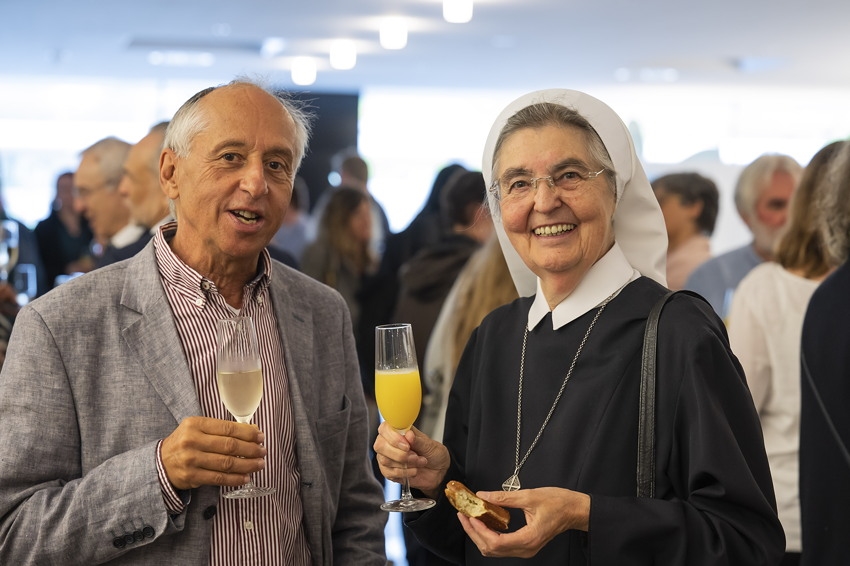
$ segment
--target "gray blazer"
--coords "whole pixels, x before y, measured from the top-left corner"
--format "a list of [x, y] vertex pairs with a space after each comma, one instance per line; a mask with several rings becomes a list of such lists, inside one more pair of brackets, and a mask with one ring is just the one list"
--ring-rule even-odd
[[[211, 521], [219, 498], [219, 488], [209, 486], [189, 491], [187, 511], [172, 518], [164, 506], [155, 466], [156, 442], [171, 433], [183, 418], [202, 414], [190, 373], [159, 276], [152, 243], [136, 256], [70, 281], [25, 307], [17, 317], [0, 383], [0, 564], [37, 565], [101, 564], [200, 565], [208, 563]], [[287, 360], [306, 533], [314, 564], [386, 565], [383, 531], [387, 515], [378, 508], [384, 497], [368, 463], [369, 427], [348, 311], [338, 293], [274, 261], [271, 294]]]

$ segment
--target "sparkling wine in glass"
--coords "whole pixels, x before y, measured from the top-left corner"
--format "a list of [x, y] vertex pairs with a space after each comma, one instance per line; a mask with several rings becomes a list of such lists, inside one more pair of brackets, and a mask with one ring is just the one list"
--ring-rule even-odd
[[[251, 317], [235, 317], [219, 320], [217, 327], [217, 384], [221, 400], [229, 412], [240, 423], [250, 423], [261, 401], [263, 389], [263, 381], [261, 361], [256, 330]], [[276, 488], [255, 486], [249, 478], [249, 482], [237, 490], [225, 492], [223, 496], [227, 498], [250, 498], [270, 495], [275, 492]]]
[[19, 233], [18, 224], [12, 220], [3, 220], [0, 224], [0, 281], [8, 281], [10, 272], [15, 266], [18, 260], [19, 240]]
[[[419, 413], [422, 396], [420, 380], [411, 325], [407, 323], [376, 326], [376, 398], [379, 410], [384, 418], [394, 429], [403, 434], [412, 426]], [[381, 504], [381, 509], [388, 511], [409, 512], [427, 509], [435, 505], [435, 500], [414, 498], [411, 493], [405, 464], [401, 498]]]

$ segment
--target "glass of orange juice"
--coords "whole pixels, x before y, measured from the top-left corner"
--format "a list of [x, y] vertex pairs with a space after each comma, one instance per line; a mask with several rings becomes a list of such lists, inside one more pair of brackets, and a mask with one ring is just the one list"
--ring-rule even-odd
[[[395, 429], [403, 434], [411, 427], [419, 414], [422, 397], [420, 378], [411, 325], [407, 323], [376, 326], [376, 379], [375, 383], [377, 405], [384, 419]], [[406, 467], [405, 468], [400, 499], [386, 502], [380, 507], [384, 510], [404, 512], [419, 511], [430, 508], [435, 504], [434, 500], [413, 497], [410, 490]]]

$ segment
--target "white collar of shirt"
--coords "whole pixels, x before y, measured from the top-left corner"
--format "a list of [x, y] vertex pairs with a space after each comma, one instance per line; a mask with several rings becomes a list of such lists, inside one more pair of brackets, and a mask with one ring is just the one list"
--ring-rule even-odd
[[110, 244], [115, 248], [122, 248], [137, 241], [145, 231], [144, 227], [131, 223], [121, 228], [110, 240]]
[[[591, 267], [574, 291], [552, 310], [553, 329], [558, 329], [581, 316], [604, 301], [609, 296], [620, 291], [628, 283], [640, 277], [640, 273], [630, 265], [619, 245], [615, 242], [612, 248]], [[550, 310], [542, 291], [540, 279], [537, 278], [537, 292], [528, 314], [528, 329], [531, 330], [539, 324]]]

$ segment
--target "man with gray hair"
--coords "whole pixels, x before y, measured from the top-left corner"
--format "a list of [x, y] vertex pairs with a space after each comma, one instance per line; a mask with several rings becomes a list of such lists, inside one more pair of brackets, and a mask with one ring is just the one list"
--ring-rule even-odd
[[96, 142], [81, 153], [81, 160], [74, 175], [75, 191], [74, 208], [86, 218], [97, 242], [102, 249], [96, 261], [96, 266], [101, 266], [100, 257], [112, 249], [126, 246], [136, 241], [145, 230], [130, 221], [130, 212], [118, 190], [124, 173], [123, 166], [131, 147], [129, 143], [114, 137], [107, 137]]
[[751, 269], [764, 261], [772, 260], [775, 246], [787, 219], [788, 205], [802, 175], [803, 168], [790, 156], [778, 154], [764, 154], [746, 167], [739, 176], [734, 195], [738, 213], [753, 235], [753, 240], [747, 244], [706, 261], [695, 269], [685, 283], [684, 288], [695, 291], [705, 297], [719, 315], [725, 317], [731, 301], [731, 296], [738, 284]]
[[[290, 101], [253, 82], [242, 80], [196, 93], [177, 111], [167, 130], [160, 161], [160, 182], [178, 221], [161, 226], [147, 246], [135, 256], [76, 278], [24, 307], [17, 317], [0, 380], [0, 445], [8, 447], [0, 461], [0, 564], [106, 564], [216, 566], [249, 564], [385, 566], [383, 494], [367, 460], [370, 431], [348, 308], [339, 293], [272, 259], [265, 248], [281, 224], [309, 135], [309, 118]], [[217, 321], [238, 316], [251, 318], [257, 328], [262, 371], [262, 396], [251, 425], [233, 421], [217, 390]], [[250, 480], [276, 491], [264, 497], [233, 500], [226, 495]]]
[[148, 134], [130, 148], [123, 166], [123, 177], [118, 187], [118, 191], [129, 210], [131, 221], [144, 229], [137, 240], [121, 248], [107, 248], [99, 262], [100, 267], [131, 257], [142, 250], [160, 226], [173, 219], [169, 210], [169, 200], [165, 195], [160, 185], [159, 172], [159, 161], [168, 121], [157, 123], [151, 128]]

